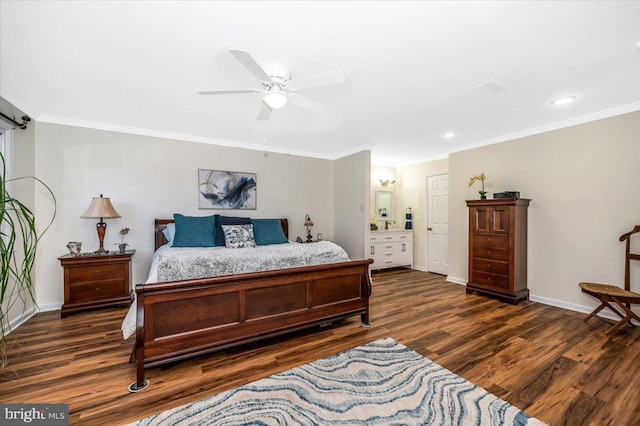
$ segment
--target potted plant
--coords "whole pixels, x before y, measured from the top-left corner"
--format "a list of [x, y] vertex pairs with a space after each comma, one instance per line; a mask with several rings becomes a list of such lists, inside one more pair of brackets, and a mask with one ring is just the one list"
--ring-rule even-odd
[[486, 199], [486, 193], [484, 184], [485, 182], [485, 176], [483, 172], [479, 175], [475, 175], [471, 177], [468, 186], [471, 187], [476, 181], [480, 181], [481, 183], [481, 189], [482, 190], [478, 191], [482, 200]]
[[[54, 194], [48, 186], [39, 179], [33, 176], [6, 179], [5, 157], [0, 152], [0, 160], [2, 164], [2, 173], [0, 177], [0, 227], [1, 231], [0, 242], [1, 261], [0, 294], [0, 328], [2, 332], [0, 339], [0, 372], [4, 371], [8, 363], [7, 356], [7, 351], [17, 341], [8, 342], [6, 334], [10, 332], [8, 313], [21, 300], [23, 310], [20, 315], [24, 315], [30, 304], [36, 305], [34, 284], [32, 277], [38, 243], [53, 222], [56, 212], [56, 202]], [[53, 213], [51, 219], [45, 228], [40, 233], [36, 228], [34, 214], [26, 205], [14, 197], [7, 186], [8, 182], [31, 179], [43, 186], [53, 201]]]
[[129, 233], [130, 229], [127, 227], [120, 229], [119, 235], [121, 235], [121, 243], [118, 244], [119, 248], [119, 253], [124, 254], [128, 245], [127, 243], [124, 243], [124, 237]]

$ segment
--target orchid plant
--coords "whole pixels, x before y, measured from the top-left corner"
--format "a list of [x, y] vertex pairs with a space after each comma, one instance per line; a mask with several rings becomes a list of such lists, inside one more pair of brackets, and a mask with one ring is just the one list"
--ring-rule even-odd
[[130, 231], [131, 230], [127, 227], [120, 229], [119, 235], [121, 235], [121, 241], [120, 245], [127, 245], [129, 244], [125, 244], [124, 241], [125, 235], [127, 235]]
[[482, 198], [486, 197], [486, 193], [484, 184], [485, 182], [485, 175], [483, 171], [480, 175], [475, 175], [470, 178], [468, 186], [471, 187], [476, 181], [480, 181], [481, 182], [481, 186], [482, 190], [478, 191], [480, 195]]

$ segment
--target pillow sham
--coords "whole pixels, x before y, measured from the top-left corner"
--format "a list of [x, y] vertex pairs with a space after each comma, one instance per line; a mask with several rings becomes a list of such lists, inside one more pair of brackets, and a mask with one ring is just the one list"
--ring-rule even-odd
[[216, 230], [216, 221], [215, 215], [201, 217], [185, 216], [181, 214], [174, 214], [175, 226], [175, 233], [172, 245], [174, 247], [213, 247], [215, 244]]
[[282, 225], [279, 219], [251, 219], [251, 223], [253, 227], [254, 238], [257, 245], [263, 245], [289, 243], [282, 228]]
[[162, 232], [163, 234], [167, 240], [167, 244], [170, 246], [172, 245], [174, 237], [175, 237], [175, 223], [168, 223], [165, 228]]
[[223, 233], [224, 231], [225, 244], [227, 248], [241, 248], [256, 247], [256, 244], [254, 240], [253, 225], [249, 224], [244, 224], [240, 225], [222, 225]]
[[225, 236], [221, 225], [238, 225], [251, 224], [251, 219], [247, 217], [232, 217], [226, 216], [216, 215], [216, 227], [215, 246], [226, 246]]

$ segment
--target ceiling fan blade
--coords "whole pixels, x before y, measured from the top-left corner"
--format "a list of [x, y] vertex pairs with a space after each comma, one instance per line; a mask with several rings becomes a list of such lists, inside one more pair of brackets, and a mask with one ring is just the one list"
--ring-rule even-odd
[[236, 94], [255, 93], [259, 93], [263, 91], [256, 89], [215, 89], [213, 90], [200, 90], [196, 92], [202, 95], [208, 95], [229, 94]]
[[299, 106], [302, 108], [312, 112], [321, 112], [325, 110], [323, 106], [305, 97], [295, 93], [289, 93], [290, 102]]
[[255, 76], [262, 81], [271, 81], [271, 79], [262, 68], [248, 52], [243, 50], [237, 49], [229, 49], [229, 52], [233, 55]]
[[268, 119], [272, 110], [263, 102], [262, 103], [262, 107], [256, 119], [257, 120], [263, 121]]
[[323, 86], [342, 83], [345, 83], [345, 77], [341, 70], [334, 70], [310, 75], [290, 80], [288, 86], [297, 90]]

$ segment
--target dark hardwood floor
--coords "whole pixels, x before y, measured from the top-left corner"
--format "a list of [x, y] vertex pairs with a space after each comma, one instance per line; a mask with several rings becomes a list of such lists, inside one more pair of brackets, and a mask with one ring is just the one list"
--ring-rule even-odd
[[583, 324], [583, 314], [532, 302], [523, 302], [515, 306], [486, 297], [465, 293], [465, 287], [446, 282], [443, 276], [406, 269], [396, 269], [373, 274], [373, 295], [371, 301], [372, 329], [359, 328], [359, 316], [322, 328], [317, 328], [150, 370], [146, 374], [152, 385], [140, 394], [129, 394], [126, 387], [135, 380], [135, 367], [128, 362], [134, 339], [123, 340], [119, 326], [126, 312], [125, 308], [89, 311], [61, 319], [58, 312], [37, 314], [14, 333], [22, 347], [10, 350], [10, 364], [0, 380], [0, 401], [4, 403], [69, 403], [71, 424], [94, 425], [125, 424], [169, 408], [184, 404], [384, 337], [391, 337], [550, 425], [640, 425], [640, 328], [626, 327], [612, 336], [604, 335], [612, 324], [595, 318]]

